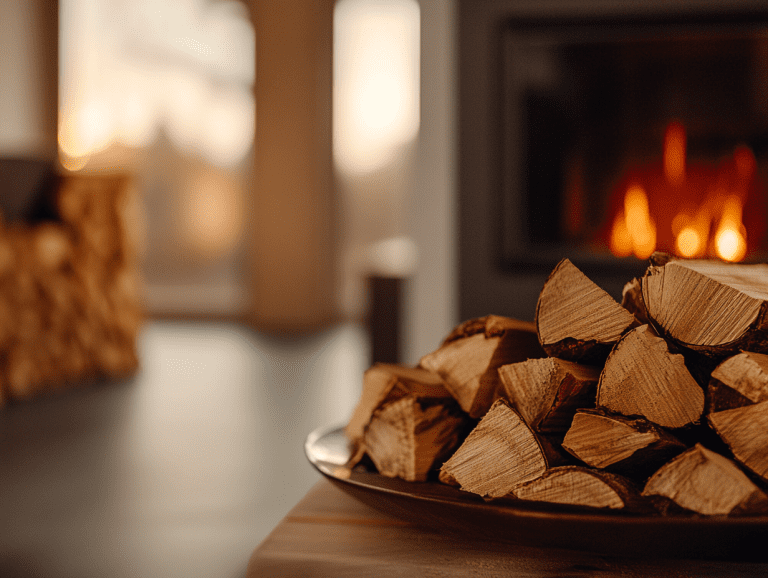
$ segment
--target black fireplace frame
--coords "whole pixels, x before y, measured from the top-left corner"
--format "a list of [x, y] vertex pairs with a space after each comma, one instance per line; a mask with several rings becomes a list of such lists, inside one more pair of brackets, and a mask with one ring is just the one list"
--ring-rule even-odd
[[617, 31], [677, 27], [757, 27], [768, 30], [768, 4], [752, 0], [721, 3], [684, 1], [628, 0], [613, 2], [590, 0], [458, 0], [459, 147], [459, 312], [462, 319], [494, 313], [532, 320], [538, 294], [548, 274], [562, 257], [567, 257], [616, 298], [620, 298], [623, 284], [644, 271], [646, 263], [634, 258], [616, 259], [599, 255], [563, 244], [556, 246], [536, 246], [526, 238], [521, 208], [522, 196], [518, 153], [511, 154], [510, 123], [505, 117], [509, 102], [505, 102], [505, 43], [510, 42], [510, 30], [556, 29], [583, 30], [602, 28]]

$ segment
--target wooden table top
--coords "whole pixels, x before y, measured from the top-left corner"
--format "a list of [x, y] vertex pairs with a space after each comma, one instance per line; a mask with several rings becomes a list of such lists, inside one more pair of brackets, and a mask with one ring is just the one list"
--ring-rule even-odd
[[629, 560], [563, 550], [533, 548], [478, 540], [424, 530], [377, 511], [359, 502], [323, 479], [317, 483], [252, 554], [248, 568], [248, 578], [270, 578], [303, 576], [336, 578], [385, 576], [410, 577], [578, 577], [582, 576], [676, 578], [727, 576], [768, 576], [768, 564], [679, 560]]

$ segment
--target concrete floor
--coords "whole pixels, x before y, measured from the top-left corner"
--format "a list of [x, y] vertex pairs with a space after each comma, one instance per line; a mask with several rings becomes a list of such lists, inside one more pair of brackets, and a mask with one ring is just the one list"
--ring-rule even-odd
[[313, 428], [342, 423], [349, 417], [360, 391], [362, 374], [368, 364], [368, 341], [362, 328], [347, 324], [298, 341], [269, 338], [233, 324], [154, 322], [145, 327], [139, 343], [142, 369], [133, 380], [89, 387], [0, 409], [0, 576], [87, 577], [235, 577], [243, 575], [251, 552], [319, 477], [303, 456], [303, 440]]

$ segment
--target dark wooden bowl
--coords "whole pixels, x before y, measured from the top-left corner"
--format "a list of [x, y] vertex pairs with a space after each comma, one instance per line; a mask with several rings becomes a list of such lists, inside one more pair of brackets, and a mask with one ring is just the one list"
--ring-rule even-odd
[[350, 448], [341, 428], [326, 428], [310, 433], [305, 444], [305, 452], [311, 464], [338, 487], [367, 505], [414, 524], [434, 530], [458, 533], [472, 539], [485, 539], [523, 545], [578, 550], [619, 557], [711, 559], [749, 561], [768, 561], [768, 516], [722, 517], [697, 517], [681, 515], [635, 515], [512, 500], [484, 501], [479, 497], [437, 482], [414, 483], [385, 477], [368, 468], [359, 466], [351, 471], [343, 467], [350, 455]]

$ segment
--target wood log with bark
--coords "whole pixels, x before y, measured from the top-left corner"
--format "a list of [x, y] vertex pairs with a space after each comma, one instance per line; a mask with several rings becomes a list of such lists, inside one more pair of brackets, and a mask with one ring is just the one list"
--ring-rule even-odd
[[[454, 328], [437, 350], [421, 358], [419, 369], [378, 365], [366, 372], [364, 393], [346, 432], [383, 475], [423, 481], [439, 466], [439, 480], [488, 499], [505, 497], [646, 513], [651, 509], [662, 514], [739, 515], [768, 513], [768, 498], [761, 488], [768, 487], [768, 359], [762, 316], [768, 285], [765, 267], [680, 261], [656, 254], [646, 276], [626, 284], [620, 306], [565, 259], [546, 281], [538, 302], [535, 325], [495, 315], [471, 319]], [[754, 350], [732, 351], [747, 342]], [[19, 373], [37, 369], [20, 363]], [[633, 484], [645, 485], [641, 496]], [[573, 359], [592, 359], [594, 366]]]
[[433, 352], [421, 358], [419, 365], [441, 376], [446, 386], [465, 412], [474, 418], [481, 418], [499, 396], [500, 381], [497, 369], [504, 365], [544, 356], [533, 325], [509, 319], [505, 320], [497, 316], [489, 316], [478, 320], [471, 320], [452, 333], [443, 345]]
[[670, 353], [668, 345], [665, 340], [657, 335], [649, 325], [643, 325], [632, 330], [618, 342], [606, 361], [598, 386], [597, 405], [610, 411], [629, 416], [639, 416], [664, 427], [680, 428], [698, 421], [703, 413], [705, 397], [704, 392], [687, 369], [682, 355]]
[[549, 356], [587, 363], [599, 363], [603, 361], [613, 346], [627, 330], [639, 324], [634, 316], [619, 304], [606, 292], [593, 282], [568, 260], [564, 258], [546, 280], [538, 300], [535, 319], [541, 345]]
[[707, 405], [710, 413], [757, 403], [768, 400], [768, 355], [751, 352], [743, 352], [725, 360], [712, 372], [707, 394]]
[[531, 360], [502, 366], [498, 370], [505, 397], [535, 431], [543, 433], [564, 433], [569, 427], [578, 408], [587, 407], [594, 407], [596, 387], [600, 373], [599, 368], [553, 358]]
[[442, 464], [445, 459], [449, 457], [462, 441], [467, 420], [455, 404], [446, 405], [437, 403], [433, 405], [424, 405], [413, 395], [408, 395], [378, 409], [373, 415], [364, 432], [363, 444], [367, 453], [381, 474], [390, 477], [398, 477], [408, 481], [425, 481], [430, 471]]
[[60, 179], [55, 190], [50, 191], [51, 221], [0, 223], [0, 387], [0, 398], [25, 399], [47, 390], [76, 385], [97, 377], [115, 378], [130, 375], [138, 368], [136, 341], [142, 318], [137, 263], [123, 214], [131, 194], [126, 177], [69, 176]]
[[518, 499], [595, 508], [639, 510], [644, 509], [638, 490], [631, 481], [619, 475], [579, 466], [562, 466], [549, 469], [540, 477], [512, 489], [512, 495]]
[[735, 459], [764, 480], [768, 482], [768, 401], [722, 411], [711, 413], [707, 416], [710, 425], [731, 450]]
[[603, 469], [623, 473], [634, 478], [646, 478], [674, 456], [685, 450], [686, 446], [679, 440], [666, 430], [642, 418], [633, 419], [599, 410], [580, 409], [576, 414], [562, 444], [563, 449], [593, 468]]
[[642, 493], [645, 496], [661, 496], [667, 498], [686, 510], [706, 515], [722, 515], [746, 513], [760, 513], [768, 511], [768, 498], [731, 460], [696, 443], [694, 447], [681, 454], [660, 468], [648, 481]]
[[643, 300], [654, 325], [667, 337], [685, 347], [713, 357], [723, 357], [743, 350], [768, 353], [768, 264], [730, 264], [717, 261], [672, 259], [662, 266], [650, 266], [642, 281]]
[[355, 444], [360, 443], [364, 437], [365, 429], [369, 423], [374, 412], [382, 406], [409, 395], [418, 400], [424, 399], [441, 400], [445, 403], [453, 402], [453, 398], [439, 375], [422, 368], [415, 368], [402, 365], [385, 363], [377, 363], [364, 372], [363, 379], [362, 394], [350, 420], [345, 429], [346, 436]]
[[441, 467], [441, 480], [459, 485], [461, 489], [487, 498], [496, 498], [508, 495], [518, 486], [541, 476], [551, 467], [563, 462], [562, 456], [548, 440], [534, 433], [517, 411], [510, 407], [505, 400], [499, 398], [452, 456]]

